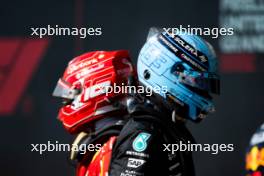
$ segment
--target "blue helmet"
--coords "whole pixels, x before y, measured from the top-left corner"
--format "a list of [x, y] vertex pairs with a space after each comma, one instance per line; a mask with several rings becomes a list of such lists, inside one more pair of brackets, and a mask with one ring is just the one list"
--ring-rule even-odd
[[217, 71], [217, 61], [215, 53], [211, 45], [201, 38], [197, 36], [186, 33], [173, 34], [169, 34], [164, 31], [152, 28], [146, 42], [140, 52], [137, 64], [137, 69], [139, 82], [143, 85], [151, 89], [160, 90], [164, 90], [162, 91], [155, 91], [163, 101], [172, 103], [180, 116], [195, 121], [199, 120], [205, 117], [209, 112], [213, 112], [215, 108], [209, 93], [220, 94], [220, 80]]

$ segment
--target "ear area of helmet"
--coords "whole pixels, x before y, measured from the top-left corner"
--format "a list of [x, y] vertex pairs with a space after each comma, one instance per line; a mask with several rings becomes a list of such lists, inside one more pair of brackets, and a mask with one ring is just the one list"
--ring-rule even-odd
[[183, 63], [184, 62], [176, 62], [173, 66], [171, 71], [174, 72], [182, 72], [186, 69]]
[[177, 80], [183, 80], [185, 79], [185, 75], [184, 72], [186, 69], [186, 67], [185, 67], [183, 62], [177, 62], [172, 66], [171, 71], [171, 72], [175, 77], [176, 75]]

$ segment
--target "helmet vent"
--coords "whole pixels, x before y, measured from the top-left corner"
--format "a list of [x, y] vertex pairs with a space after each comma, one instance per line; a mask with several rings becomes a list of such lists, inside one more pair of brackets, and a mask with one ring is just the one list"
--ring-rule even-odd
[[150, 74], [149, 70], [145, 70], [143, 74], [144, 78], [144, 79], [148, 80], [150, 78]]

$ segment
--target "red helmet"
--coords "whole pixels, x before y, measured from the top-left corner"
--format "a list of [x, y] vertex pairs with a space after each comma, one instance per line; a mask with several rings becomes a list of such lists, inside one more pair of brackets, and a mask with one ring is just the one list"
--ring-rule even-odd
[[116, 113], [120, 115], [127, 112], [115, 104], [122, 101], [127, 95], [123, 92], [117, 92], [109, 91], [111, 86], [124, 86], [128, 85], [129, 79], [130, 77], [134, 78], [136, 74], [129, 56], [128, 50], [119, 50], [117, 51], [99, 51], [89, 52], [77, 57], [70, 61], [66, 69], [62, 78], [60, 78], [54, 91], [53, 96], [64, 98], [65, 105], [60, 109], [58, 117], [62, 122], [65, 128], [71, 133], [76, 133], [81, 131], [88, 127], [92, 127], [93, 122], [97, 120]]

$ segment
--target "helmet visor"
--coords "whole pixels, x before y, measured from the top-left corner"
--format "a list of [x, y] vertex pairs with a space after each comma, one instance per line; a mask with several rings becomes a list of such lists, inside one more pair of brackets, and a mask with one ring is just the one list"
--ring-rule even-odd
[[59, 79], [55, 88], [52, 95], [56, 97], [58, 97], [68, 99], [74, 99], [74, 97], [78, 94], [78, 90], [77, 89], [73, 89], [71, 85], [69, 83], [62, 79]]
[[205, 72], [189, 71], [179, 72], [179, 82], [180, 82], [186, 85], [197, 88], [201, 90], [202, 90], [216, 94], [220, 95], [220, 76], [214, 73]]

